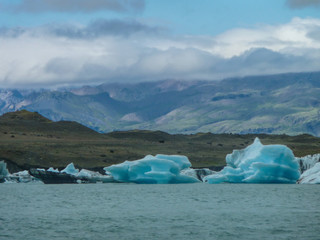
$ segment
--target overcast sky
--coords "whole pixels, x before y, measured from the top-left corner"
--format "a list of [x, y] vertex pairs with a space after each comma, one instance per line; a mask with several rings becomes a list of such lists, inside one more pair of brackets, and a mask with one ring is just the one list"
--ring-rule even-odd
[[159, 1], [151, 0], [0, 0], [0, 87], [54, 87], [97, 84], [104, 82], [128, 82], [151, 81], [165, 79], [194, 79], [217, 80], [229, 77], [291, 72], [320, 71], [320, 0], [270, 0], [266, 1], [248, 0], [163, 0]]

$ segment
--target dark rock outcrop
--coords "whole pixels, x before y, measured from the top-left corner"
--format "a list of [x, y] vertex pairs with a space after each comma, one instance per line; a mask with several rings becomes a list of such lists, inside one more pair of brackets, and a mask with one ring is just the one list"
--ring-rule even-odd
[[72, 175], [65, 173], [57, 172], [53, 172], [45, 170], [35, 169], [30, 169], [29, 171], [30, 175], [34, 176], [34, 177], [39, 179], [45, 183], [46, 184], [56, 184], [77, 183], [77, 178]]

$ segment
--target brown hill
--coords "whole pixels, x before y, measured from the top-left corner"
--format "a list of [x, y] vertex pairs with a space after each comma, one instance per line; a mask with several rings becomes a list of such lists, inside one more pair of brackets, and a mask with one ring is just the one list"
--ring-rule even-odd
[[190, 135], [172, 135], [159, 131], [138, 131], [113, 132], [106, 134], [100, 134], [78, 123], [64, 121], [54, 122], [38, 114], [23, 110], [16, 112], [6, 113], [0, 117], [0, 160], [5, 160], [8, 164], [11, 172], [32, 167], [55, 167], [62, 168], [72, 161], [77, 167], [95, 170], [100, 170], [104, 167], [127, 160], [133, 160], [141, 158], [148, 154], [179, 154], [188, 156], [194, 167], [206, 167], [219, 168], [225, 164], [225, 156], [234, 149], [241, 149], [252, 143], [257, 135], [264, 144], [284, 144], [289, 146], [296, 156], [304, 156], [310, 154], [320, 153], [320, 138], [309, 135], [290, 136], [284, 135], [249, 134], [245, 135], [201, 133]]

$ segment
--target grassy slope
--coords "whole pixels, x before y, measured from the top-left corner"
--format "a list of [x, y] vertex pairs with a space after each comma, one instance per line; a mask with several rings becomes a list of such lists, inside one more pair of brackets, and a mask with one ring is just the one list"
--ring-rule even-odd
[[[120, 129], [155, 129], [172, 133], [194, 133], [198, 132], [233, 133], [266, 133], [281, 134], [286, 133], [292, 135], [304, 133], [320, 136], [320, 102], [319, 98], [320, 90], [320, 73], [303, 73], [299, 74], [286, 74], [270, 76], [260, 76], [226, 80], [219, 82], [208, 82], [196, 85], [184, 90], [179, 94], [183, 96], [183, 101], [177, 101], [176, 105], [167, 113], [159, 117], [138, 123], [119, 122]], [[151, 105], [158, 107], [162, 102], [155, 104], [151, 101], [149, 101]], [[156, 99], [161, 99], [160, 95]], [[173, 96], [178, 93], [172, 93]]]
[[100, 134], [75, 122], [53, 122], [36, 113], [24, 111], [12, 113], [4, 114], [0, 119], [0, 159], [6, 160], [9, 164], [11, 171], [33, 167], [43, 167], [47, 168], [51, 166], [61, 168], [73, 161], [77, 167], [92, 169], [99, 169], [112, 164], [141, 158], [148, 154], [179, 154], [188, 156], [194, 167], [217, 167], [225, 164], [225, 155], [231, 153], [233, 149], [240, 149], [252, 143], [255, 136], [259, 136], [263, 144], [285, 144], [291, 148], [297, 157], [320, 152], [320, 139], [309, 135], [302, 135], [294, 137], [283, 135], [239, 135], [222, 134], [200, 133], [192, 135], [170, 135], [164, 132], [138, 131], [116, 132], [105, 134]]
[[[314, 135], [320, 135], [320, 117], [319, 108], [320, 104], [319, 100], [320, 88], [303, 88], [298, 85], [295, 85], [282, 89], [271, 91], [264, 95], [260, 92], [246, 91], [232, 93], [235, 94], [252, 94], [248, 97], [231, 99], [220, 99], [216, 101], [205, 101], [191, 105], [181, 107], [153, 121], [132, 125], [128, 125], [126, 129], [141, 128], [157, 129], [168, 132], [183, 132], [187, 133], [200, 132], [207, 132], [207, 131], [219, 133], [227, 132], [238, 133], [245, 133], [258, 132], [296, 135], [300, 133], [307, 132]], [[210, 95], [206, 96], [209, 100]], [[229, 92], [226, 96], [230, 95]]]

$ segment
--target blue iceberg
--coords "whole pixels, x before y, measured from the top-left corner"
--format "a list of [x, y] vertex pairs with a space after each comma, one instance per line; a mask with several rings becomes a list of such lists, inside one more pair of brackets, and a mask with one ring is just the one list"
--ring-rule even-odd
[[114, 179], [119, 182], [131, 182], [136, 183], [157, 184], [180, 183], [191, 183], [200, 182], [199, 180], [191, 176], [181, 174], [181, 171], [190, 167], [191, 167], [191, 164], [187, 157], [183, 156], [175, 155], [163, 155], [159, 154], [155, 156], [148, 155], [142, 159], [134, 161], [126, 161], [120, 164], [110, 166], [104, 168], [107, 174], [111, 174]]
[[49, 167], [51, 168], [47, 169], [48, 172], [52, 172], [59, 173], [59, 170], [57, 169], [52, 168], [54, 167]]
[[234, 150], [233, 153], [226, 156], [226, 160], [227, 166], [219, 172], [205, 177], [203, 181], [210, 183], [296, 183], [300, 176], [300, 170], [298, 162], [295, 158], [292, 151], [287, 146], [281, 145], [263, 145], [257, 137], [253, 144], [241, 150]]
[[[67, 165], [66, 168], [61, 171], [61, 173], [67, 173], [65, 174], [75, 175], [79, 173], [79, 169], [76, 169], [73, 163], [71, 163]], [[52, 168], [49, 168], [48, 171], [55, 172], [57, 171]]]
[[7, 169], [7, 165], [4, 161], [0, 161], [0, 182], [4, 182], [5, 178], [9, 175], [9, 173]]

